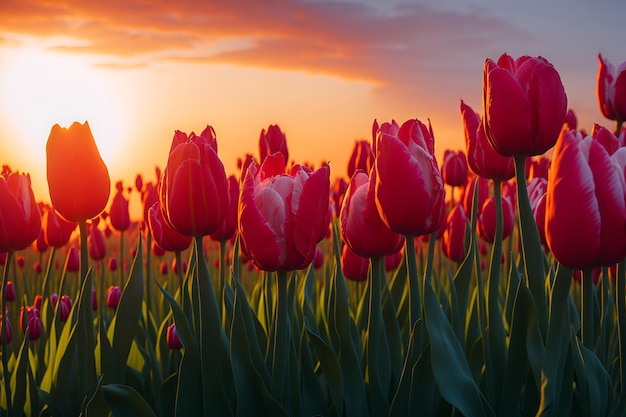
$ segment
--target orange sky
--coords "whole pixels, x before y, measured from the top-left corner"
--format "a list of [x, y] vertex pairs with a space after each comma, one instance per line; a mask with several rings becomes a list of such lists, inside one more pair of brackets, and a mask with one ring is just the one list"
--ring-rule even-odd
[[483, 0], [454, 2], [454, 6], [440, 6], [437, 1], [396, 2], [288, 0], [210, 2], [197, 0], [171, 1], [91, 1], [3, 0], [0, 23], [0, 164], [7, 163], [17, 170], [31, 173], [37, 199], [48, 200], [45, 172], [45, 141], [54, 122], [68, 127], [75, 120], [89, 122], [114, 182], [121, 179], [129, 186], [139, 171], [152, 180], [155, 165], [164, 166], [174, 130], [201, 132], [209, 123], [216, 129], [220, 155], [229, 174], [236, 173], [236, 160], [247, 152], [256, 154], [260, 130], [277, 123], [286, 134], [291, 157], [296, 162], [330, 161], [334, 176], [345, 175], [347, 161], [355, 139], [369, 139], [373, 120], [431, 119], [439, 158], [445, 149], [464, 149], [459, 103], [462, 99], [480, 113], [483, 61], [506, 52], [515, 57], [524, 54], [545, 56], [560, 72], [571, 106], [578, 115], [580, 126], [589, 129], [594, 122], [613, 127], [598, 111], [594, 92], [598, 52], [617, 64], [626, 59], [622, 41], [626, 10], [615, 0], [569, 2], [532, 0], [519, 5]]

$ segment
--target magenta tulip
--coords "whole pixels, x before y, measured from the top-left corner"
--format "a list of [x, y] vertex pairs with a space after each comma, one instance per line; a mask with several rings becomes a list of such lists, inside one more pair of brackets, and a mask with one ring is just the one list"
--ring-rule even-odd
[[281, 130], [278, 125], [270, 125], [267, 130], [263, 129], [261, 132], [259, 140], [259, 149], [260, 163], [262, 164], [268, 156], [279, 151], [283, 156], [283, 164], [284, 162], [283, 171], [289, 161], [289, 154], [287, 145], [286, 136]]
[[113, 228], [119, 231], [127, 230], [130, 226], [129, 200], [124, 197], [122, 183], [121, 181], [116, 184], [117, 191], [110, 205], [109, 217]]
[[352, 178], [353, 174], [358, 169], [362, 169], [365, 173], [369, 173], [373, 162], [373, 156], [371, 147], [369, 142], [365, 140], [356, 141], [351, 155], [348, 164], [347, 170], [348, 178]]
[[599, 53], [598, 58], [599, 62], [597, 78], [597, 98], [600, 110], [605, 117], [611, 120], [620, 121], [626, 121], [626, 61], [622, 62], [616, 69], [608, 59], [604, 58]]
[[360, 256], [351, 250], [348, 245], [344, 245], [342, 251], [340, 259], [341, 268], [345, 278], [351, 281], [363, 282], [367, 280], [370, 262], [368, 258]]
[[441, 248], [444, 255], [453, 261], [460, 262], [464, 259], [466, 252], [466, 232], [468, 219], [462, 204], [457, 204], [449, 213], [446, 220], [446, 226], [441, 241]]
[[190, 246], [193, 237], [182, 235], [170, 227], [165, 220], [164, 215], [159, 202], [157, 200], [148, 211], [148, 223], [150, 231], [156, 245], [166, 251], [179, 252], [185, 250]]
[[456, 151], [446, 150], [444, 153], [444, 159], [442, 165], [441, 172], [442, 178], [444, 183], [453, 187], [461, 186], [467, 183], [468, 179], [468, 163], [463, 151]]
[[[493, 196], [490, 196], [484, 203], [478, 215], [478, 231], [481, 238], [490, 243], [494, 242], [496, 231], [496, 213], [495, 200]], [[506, 239], [512, 233], [514, 222], [514, 208], [508, 197], [502, 195], [503, 228], [503, 232], [502, 239]]]
[[30, 245], [38, 237], [41, 227], [41, 217], [39, 209], [34, 197], [29, 176], [24, 174], [12, 173], [8, 177], [0, 176], [0, 252], [11, 252], [24, 249]]
[[209, 236], [213, 241], [226, 241], [230, 239], [235, 235], [237, 228], [237, 216], [239, 192], [239, 182], [235, 176], [233, 175], [228, 177], [228, 206], [226, 214], [219, 228]]

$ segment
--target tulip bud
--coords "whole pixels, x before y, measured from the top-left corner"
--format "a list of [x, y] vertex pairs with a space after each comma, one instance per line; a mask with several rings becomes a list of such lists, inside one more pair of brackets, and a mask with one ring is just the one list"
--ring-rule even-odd
[[167, 327], [166, 336], [166, 343], [168, 347], [172, 350], [180, 350], [183, 346], [179, 338], [175, 324], [171, 324], [171, 325]]
[[16, 296], [15, 289], [12, 281], [8, 281], [6, 285], [5, 292], [5, 300], [11, 302], [15, 300]]
[[121, 296], [121, 291], [119, 287], [114, 285], [112, 285], [108, 288], [106, 296], [106, 306], [112, 309], [116, 309], [119, 303]]

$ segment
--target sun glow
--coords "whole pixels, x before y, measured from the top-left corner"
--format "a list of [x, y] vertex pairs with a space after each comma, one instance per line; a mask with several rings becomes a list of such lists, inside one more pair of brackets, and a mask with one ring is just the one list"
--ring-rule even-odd
[[[122, 112], [111, 81], [105, 71], [95, 67], [83, 56], [59, 53], [41, 46], [31, 46], [15, 48], [1, 57], [0, 64], [0, 101], [5, 119], [1, 146], [3, 158], [10, 155], [12, 163], [16, 158], [20, 162], [37, 167], [37, 176], [42, 175], [45, 182], [45, 146], [52, 126], [57, 123], [67, 128], [75, 121], [83, 122], [88, 121], [105, 163], [111, 167], [122, 148]], [[29, 167], [17, 166], [13, 169], [25, 170]]]

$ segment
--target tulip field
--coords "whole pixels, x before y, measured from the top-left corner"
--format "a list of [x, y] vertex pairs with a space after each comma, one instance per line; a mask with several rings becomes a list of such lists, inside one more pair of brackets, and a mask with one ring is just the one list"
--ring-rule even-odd
[[[326, 163], [317, 167], [291, 162], [285, 136], [276, 124], [261, 131], [258, 153], [242, 150], [239, 175], [227, 176], [218, 154], [218, 135], [210, 125], [199, 134], [175, 130], [166, 166], [152, 174], [138, 174], [134, 184], [113, 183], [87, 122], [52, 126], [45, 150], [50, 202], [40, 202], [33, 193], [29, 176], [7, 162], [0, 176], [0, 263], [3, 267], [1, 302], [0, 416], [236, 416], [626, 416], [626, 127], [626, 61], [617, 67], [599, 55], [596, 101], [609, 126], [578, 127], [558, 72], [546, 58], [504, 55], [484, 61], [482, 115], [461, 100], [459, 116], [465, 131], [465, 151], [446, 150], [437, 161], [436, 127], [419, 119], [373, 122], [371, 141], [356, 141], [347, 169]], [[130, 200], [141, 201], [141, 218], [130, 218]]]

